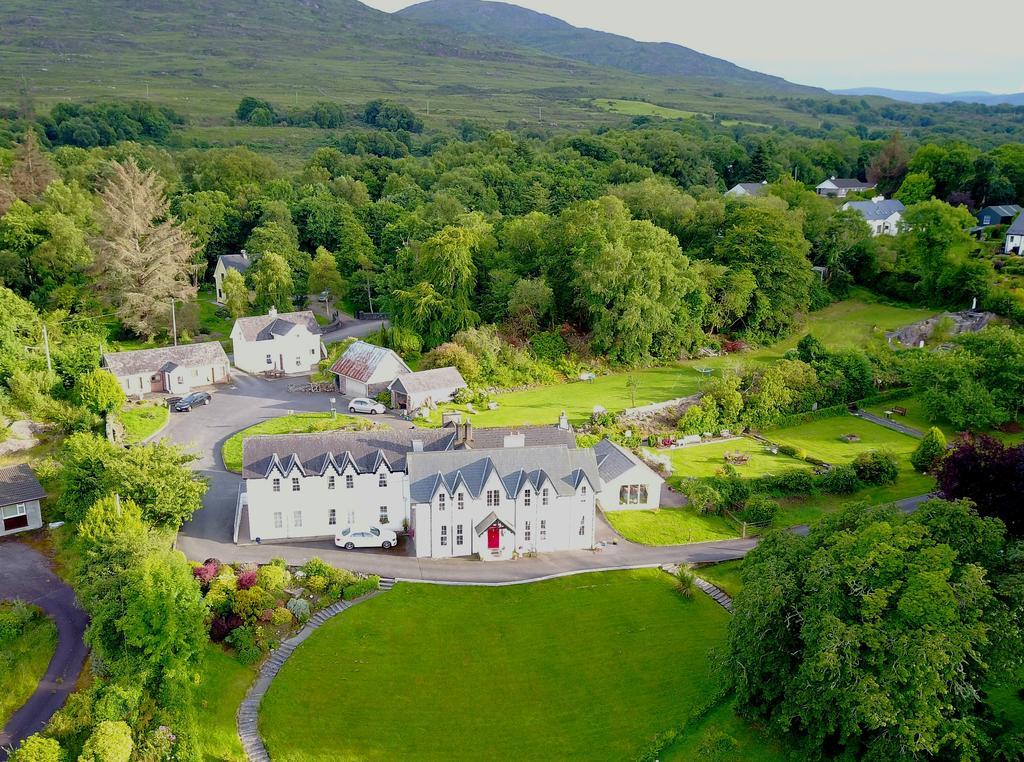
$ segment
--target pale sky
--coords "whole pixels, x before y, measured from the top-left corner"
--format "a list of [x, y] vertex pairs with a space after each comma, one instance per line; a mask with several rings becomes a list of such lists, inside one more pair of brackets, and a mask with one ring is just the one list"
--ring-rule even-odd
[[[514, 4], [558, 17], [574, 25], [620, 34], [640, 40], [672, 42], [798, 83], [834, 89], [865, 86], [944, 92], [980, 90], [998, 93], [1024, 92], [1024, 1], [1008, 0], [992, 5], [976, 5], [948, 0], [877, 0], [873, 2], [842, 2], [819, 0], [516, 0]], [[414, 4], [408, 0], [362, 0], [373, 7], [390, 12]]]

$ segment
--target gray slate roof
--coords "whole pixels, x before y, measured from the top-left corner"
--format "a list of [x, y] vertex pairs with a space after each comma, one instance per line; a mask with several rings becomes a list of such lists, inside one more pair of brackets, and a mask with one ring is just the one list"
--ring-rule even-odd
[[373, 345], [362, 341], [356, 341], [348, 347], [342, 355], [334, 364], [331, 369], [333, 373], [365, 383], [371, 378], [379, 365], [389, 357], [394, 357], [405, 368], [407, 373], [411, 373], [411, 370], [399, 356], [391, 350]]
[[360, 474], [375, 471], [383, 459], [393, 471], [406, 471], [406, 458], [413, 450], [413, 440], [422, 441], [425, 451], [444, 451], [454, 446], [455, 434], [452, 430], [407, 429], [357, 432], [329, 432], [287, 435], [262, 435], [245, 438], [243, 442], [243, 478], [252, 479], [267, 478], [272, 467], [278, 463], [286, 473], [295, 464], [306, 474], [323, 474], [333, 462], [339, 472], [350, 462]]
[[103, 354], [102, 365], [116, 376], [122, 376], [138, 374], [153, 374], [165, 368], [173, 369], [177, 367], [198, 368], [229, 364], [220, 342], [203, 342], [203, 343]]
[[427, 503], [432, 500], [438, 489], [443, 488], [450, 495], [462, 486], [475, 498], [479, 496], [491, 474], [496, 473], [502, 483], [509, 498], [517, 497], [523, 488], [532, 485], [534, 489], [540, 489], [543, 483], [550, 482], [557, 495], [572, 495], [585, 478], [595, 491], [599, 491], [601, 482], [594, 450], [571, 448], [562, 445], [556, 446], [412, 453], [408, 455], [411, 502]]
[[44, 498], [46, 494], [31, 468], [26, 464], [19, 464], [11, 466], [0, 467], [0, 507]]
[[865, 189], [875, 187], [871, 183], [853, 178], [834, 178], [834, 177], [819, 184], [819, 187], [827, 182], [831, 182], [836, 188], [843, 189]]
[[225, 269], [233, 269], [245, 274], [253, 262], [248, 257], [240, 254], [230, 254], [228, 255], [222, 255], [218, 257], [218, 261], [222, 264]]
[[990, 211], [1000, 219], [1007, 218], [1014, 218], [1022, 212], [1022, 207], [1015, 204], [1008, 205], [996, 205], [988, 206], [980, 210], [976, 216], [981, 219], [986, 212]]
[[1021, 213], [1007, 230], [1007, 235], [1024, 235], [1024, 213]]
[[304, 325], [313, 335], [321, 335], [322, 331], [313, 313], [308, 311], [301, 311], [240, 318], [236, 320], [235, 327], [239, 328], [244, 341], [267, 341], [286, 334], [299, 325]]
[[458, 369], [454, 367], [445, 367], [404, 374], [396, 378], [389, 387], [405, 393], [425, 393], [456, 388], [465, 388], [467, 385]]
[[742, 183], [738, 183], [729, 190], [734, 190], [737, 188], [742, 188], [747, 193], [751, 195], [761, 195], [766, 191], [767, 183], [747, 182]]
[[597, 443], [593, 448], [597, 459], [600, 474], [602, 479], [610, 481], [629, 471], [636, 466], [635, 459], [625, 450], [606, 438]]
[[868, 221], [878, 221], [887, 219], [894, 214], [898, 213], [902, 214], [905, 210], [904, 204], [898, 200], [892, 199], [875, 202], [876, 201], [858, 201], [848, 202], [844, 207], [858, 212]]
[[562, 429], [554, 425], [541, 426], [501, 427], [472, 429], [469, 442], [464, 440], [461, 434], [466, 428], [461, 429], [460, 436], [457, 441], [457, 447], [476, 450], [504, 448], [504, 437], [514, 434], [523, 434], [526, 447], [556, 446], [561, 445], [572, 448], [576, 448], [576, 437], [572, 430]]

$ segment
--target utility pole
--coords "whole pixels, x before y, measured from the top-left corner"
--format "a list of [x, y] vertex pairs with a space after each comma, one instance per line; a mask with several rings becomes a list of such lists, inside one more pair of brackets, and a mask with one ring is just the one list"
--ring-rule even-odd
[[176, 318], [175, 307], [175, 300], [172, 296], [171, 300], [172, 335], [173, 333], [173, 345], [177, 346]]
[[50, 350], [48, 338], [48, 330], [44, 322], [42, 325], [42, 334], [47, 364], [48, 374], [52, 374], [52, 366]]
[[371, 292], [370, 285], [370, 281], [367, 277], [366, 284], [367, 295], [369, 306], [370, 312], [373, 313], [373, 308]]

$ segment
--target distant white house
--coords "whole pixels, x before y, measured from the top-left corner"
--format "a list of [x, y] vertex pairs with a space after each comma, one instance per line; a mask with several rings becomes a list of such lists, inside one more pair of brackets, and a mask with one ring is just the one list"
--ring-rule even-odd
[[40, 500], [47, 495], [32, 470], [27, 464], [19, 464], [0, 468], [0, 537], [42, 527]]
[[399, 375], [388, 387], [392, 399], [391, 408], [403, 410], [415, 410], [432, 403], [437, 404], [451, 400], [454, 394], [460, 389], [466, 388], [467, 384], [456, 367], [445, 367]]
[[140, 397], [150, 393], [186, 394], [196, 388], [230, 381], [230, 364], [220, 342], [205, 342], [179, 346], [111, 353], [102, 355], [101, 366], [116, 377], [126, 394]]
[[213, 274], [217, 302], [223, 303], [225, 296], [223, 289], [223, 281], [226, 274], [229, 270], [235, 270], [243, 274], [249, 269], [251, 262], [246, 251], [242, 250], [239, 254], [225, 255], [219, 256]]
[[887, 200], [879, 196], [870, 201], [858, 201], [848, 202], [842, 206], [842, 210], [853, 210], [858, 212], [865, 220], [871, 229], [873, 236], [886, 235], [895, 236], [899, 231], [899, 224], [905, 211], [905, 206], [900, 200]]
[[266, 371], [280, 371], [290, 374], [307, 373], [312, 372], [326, 355], [321, 339], [322, 332], [313, 313], [309, 311], [279, 313], [272, 307], [267, 315], [239, 318], [234, 324], [231, 335], [235, 367], [250, 373], [260, 373]]
[[741, 196], [748, 197], [764, 195], [767, 185], [767, 180], [760, 183], [738, 183], [723, 194], [729, 196]]
[[1004, 252], [1008, 254], [1024, 255], [1024, 213], [1020, 213], [1008, 229], [1005, 242]]
[[620, 446], [608, 439], [603, 439], [593, 447], [597, 459], [599, 472], [603, 486], [599, 499], [599, 503], [604, 511], [629, 510], [648, 510], [660, 507], [661, 491], [664, 479], [629, 450]]
[[330, 369], [337, 377], [337, 387], [342, 394], [355, 397], [374, 397], [389, 388], [393, 381], [400, 376], [413, 373], [408, 365], [392, 350], [372, 345], [362, 341], [352, 343]]
[[816, 193], [821, 196], [843, 198], [847, 196], [850, 192], [865, 192], [874, 189], [874, 185], [867, 182], [856, 179], [844, 178], [836, 178], [834, 176], [816, 186]]

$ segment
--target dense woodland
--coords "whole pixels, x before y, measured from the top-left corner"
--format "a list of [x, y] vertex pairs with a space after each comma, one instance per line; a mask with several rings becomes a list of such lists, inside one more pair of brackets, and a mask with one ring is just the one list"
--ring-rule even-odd
[[[247, 250], [255, 264], [225, 280], [227, 317], [296, 308], [324, 289], [343, 308], [387, 311], [393, 327], [375, 338], [428, 367], [455, 364], [477, 390], [556, 382], [592, 370], [664, 364], [705, 351], [732, 352], [791, 336], [809, 313], [864, 286], [893, 299], [937, 308], [967, 308], [975, 297], [1008, 325], [951, 341], [948, 352], [893, 351], [884, 346], [838, 351], [807, 337], [780, 363], [737, 368], [708, 381], [702, 400], [678, 421], [681, 434], [739, 426], [760, 429], [819, 407], [849, 403], [894, 388], [912, 388], [936, 419], [977, 431], [1019, 419], [1024, 392], [1024, 296], [995, 253], [1000, 231], [979, 244], [968, 237], [972, 210], [988, 203], [1024, 203], [1024, 145], [1010, 142], [994, 147], [956, 139], [923, 143], [896, 133], [833, 139], [699, 121], [664, 123], [641, 119], [627, 128], [547, 135], [455, 125], [449, 134], [431, 133], [401, 104], [374, 101], [355, 112], [314, 107], [302, 115], [247, 97], [235, 113], [240, 123], [348, 126], [293, 171], [246, 147], [176, 149], [173, 135], [183, 119], [171, 110], [133, 103], [59, 106], [37, 119], [12, 119], [9, 144], [0, 154], [0, 413], [48, 421], [68, 436], [60, 450], [55, 511], [75, 529], [76, 587], [93, 621], [89, 633], [98, 679], [57, 716], [50, 741], [73, 753], [128, 747], [127, 759], [196, 759], [191, 692], [207, 613], [183, 557], [166, 549], [168, 536], [197, 508], [205, 485], [189, 471], [190, 457], [167, 445], [118, 449], [95, 435], [125, 401], [119, 386], [97, 369], [100, 353], [112, 340], [165, 343], [173, 300], [184, 340], [203, 335], [197, 301], [219, 255]], [[761, 658], [767, 678], [737, 678], [735, 687], [749, 715], [788, 731], [791, 702], [820, 686], [788, 662], [782, 625], [807, 608], [790, 584], [785, 601], [771, 611], [753, 591], [750, 608], [767, 614], [734, 629], [732, 659]], [[852, 741], [857, 729], [832, 716], [807, 720], [808, 746], [892, 758], [893, 749], [942, 754], [954, 748], [946, 732], [962, 732], [971, 759], [993, 751], [988, 728], [967, 720], [976, 697], [966, 691], [928, 727], [916, 746], [881, 732]], [[985, 534], [975, 563], [938, 558], [973, 602], [966, 613], [950, 605], [919, 614], [1016, 636], [1020, 612], [990, 590], [982, 575], [1008, 574], [1003, 531], [972, 514], [960, 523]], [[809, 578], [833, 562], [835, 536], [879, 529], [883, 516], [840, 516], [809, 539], [776, 540], [752, 559], [761, 587], [784, 572], [777, 556]], [[903, 233], [874, 239], [862, 218], [813, 193], [813, 185], [830, 175], [865, 177], [908, 205]], [[1019, 472], [1020, 450], [1001, 451], [983, 441], [944, 465], [949, 495], [978, 497], [981, 485]], [[965, 508], [929, 509], [888, 528], [900, 542], [930, 552]], [[833, 471], [823, 489], [836, 495], [895, 478], [891, 460], [879, 455]], [[728, 474], [691, 501], [751, 506]], [[768, 181], [763, 198], [724, 197], [735, 181]], [[998, 494], [988, 494], [983, 511], [1020, 532]], [[922, 471], [935, 467], [944, 442], [921, 452]], [[820, 621], [833, 625], [831, 600], [812, 602]], [[962, 680], [971, 691], [988, 670], [976, 665]], [[964, 637], [964, 650], [981, 642], [974, 629]], [[986, 642], [977, 652], [1004, 663]]]

